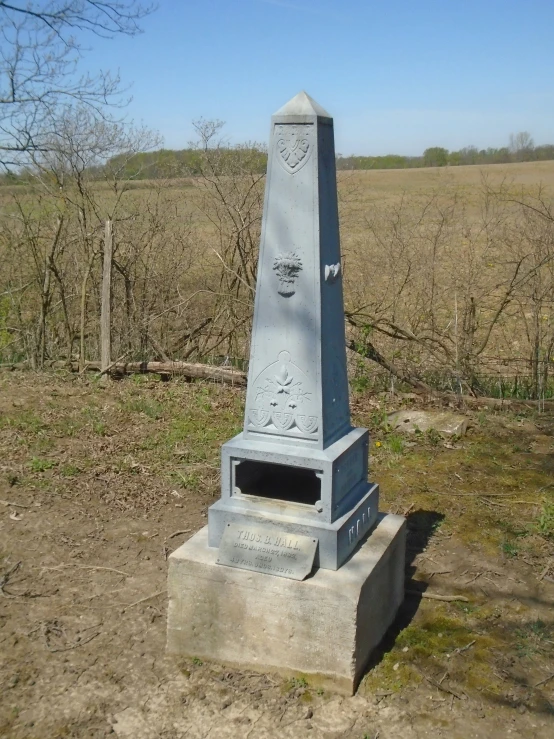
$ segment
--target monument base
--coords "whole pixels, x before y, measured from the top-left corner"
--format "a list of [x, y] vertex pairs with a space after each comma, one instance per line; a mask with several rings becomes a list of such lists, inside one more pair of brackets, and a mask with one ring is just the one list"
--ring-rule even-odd
[[169, 557], [168, 588], [169, 597], [167, 651], [185, 657], [195, 657], [245, 669], [278, 673], [284, 676], [303, 675], [310, 683], [350, 695], [355, 691], [371, 653], [381, 640], [394, 619], [404, 595], [405, 518], [390, 514], [381, 514], [376, 526], [347, 562], [337, 571], [318, 568], [307, 580], [298, 581], [216, 564], [218, 549], [208, 547], [208, 532], [206, 526]]
[[245, 439], [243, 432], [222, 445], [222, 497], [208, 509], [209, 547], [219, 547], [226, 526], [230, 523], [247, 526], [263, 525], [272, 527], [279, 533], [307, 536], [318, 539], [319, 544], [314, 565], [325, 569], [338, 570], [374, 526], [377, 519], [379, 503], [379, 485], [367, 481], [369, 436], [365, 428], [353, 428], [324, 450], [298, 445], [279, 445], [267, 440]]

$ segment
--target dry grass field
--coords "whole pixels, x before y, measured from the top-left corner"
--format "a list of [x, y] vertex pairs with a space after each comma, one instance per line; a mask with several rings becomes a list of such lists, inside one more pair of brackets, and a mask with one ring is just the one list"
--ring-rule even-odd
[[369, 196], [374, 197], [398, 196], [402, 191], [419, 192], [451, 184], [475, 189], [479, 184], [484, 176], [497, 183], [507, 178], [517, 185], [535, 186], [542, 182], [547, 187], [554, 186], [554, 161], [544, 161], [503, 164], [495, 164], [483, 166], [474, 165], [450, 167], [368, 171], [357, 171], [352, 175], [361, 181]]
[[[440, 389], [477, 394], [552, 397], [551, 358], [554, 351], [554, 213], [553, 209], [554, 161], [518, 164], [338, 173], [345, 295], [350, 341], [361, 357], [384, 356], [384, 366], [361, 362], [359, 369], [369, 386], [383, 386], [413, 375]], [[34, 187], [0, 188], [2, 211], [0, 297], [0, 362], [24, 361], [37, 368], [52, 360], [98, 360], [104, 220], [112, 219], [115, 233], [112, 326], [114, 356], [142, 361], [152, 358], [242, 361], [247, 359], [264, 181], [239, 161], [220, 170], [212, 161], [213, 176], [186, 180], [99, 183], [68, 179], [62, 189], [46, 180]]]

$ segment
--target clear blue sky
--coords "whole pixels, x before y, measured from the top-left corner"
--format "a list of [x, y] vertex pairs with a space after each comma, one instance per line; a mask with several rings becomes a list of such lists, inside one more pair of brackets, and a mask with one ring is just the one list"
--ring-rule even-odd
[[161, 132], [167, 148], [184, 148], [193, 136], [191, 121], [199, 117], [226, 121], [225, 133], [233, 141], [267, 141], [270, 115], [303, 88], [335, 117], [336, 147], [341, 154], [420, 154], [427, 146], [443, 146], [451, 150], [472, 144], [482, 148], [507, 145], [510, 133], [527, 129], [538, 143], [554, 143], [554, 0], [159, 0], [159, 10], [143, 21], [143, 35], [112, 40], [86, 39], [93, 48], [86, 56], [85, 68], [119, 68], [123, 81], [132, 84], [133, 101], [127, 110], [130, 117]]

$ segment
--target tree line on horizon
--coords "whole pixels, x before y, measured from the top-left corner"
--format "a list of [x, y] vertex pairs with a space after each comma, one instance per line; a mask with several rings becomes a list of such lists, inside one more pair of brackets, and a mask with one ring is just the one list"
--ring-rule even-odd
[[345, 170], [387, 169], [401, 169], [408, 168], [495, 164], [551, 160], [554, 160], [554, 145], [550, 144], [535, 146], [533, 139], [529, 133], [524, 131], [511, 135], [508, 146], [498, 148], [492, 147], [485, 149], [479, 149], [475, 146], [468, 146], [456, 151], [450, 151], [443, 147], [429, 147], [424, 151], [422, 156], [405, 156], [393, 154], [381, 156], [361, 156], [353, 155], [346, 157], [338, 156], [337, 161], [337, 168]]
[[[395, 154], [376, 156], [353, 155], [345, 156], [338, 154], [336, 160], [338, 170], [373, 170], [496, 164], [554, 160], [554, 144], [535, 145], [531, 136], [527, 131], [511, 135], [509, 145], [505, 147], [481, 149], [470, 145], [454, 152], [442, 147], [429, 147], [419, 156], [407, 156]], [[132, 153], [123, 152], [109, 158], [105, 164], [99, 164], [89, 167], [89, 175], [93, 178], [104, 179], [106, 171], [118, 171], [123, 178], [131, 180], [168, 179], [200, 176], [203, 158], [203, 150], [190, 147], [182, 150], [162, 149]], [[247, 143], [234, 146], [219, 146], [219, 156], [233, 158], [240, 153], [248, 152], [252, 171], [264, 175], [267, 165], [267, 152], [263, 145], [255, 143]], [[0, 177], [0, 184], [24, 183], [33, 179], [33, 169], [24, 167], [18, 173], [8, 172]]]

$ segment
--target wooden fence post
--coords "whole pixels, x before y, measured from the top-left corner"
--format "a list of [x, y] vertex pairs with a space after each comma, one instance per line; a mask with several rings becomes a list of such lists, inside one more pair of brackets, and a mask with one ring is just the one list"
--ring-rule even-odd
[[[112, 222], [108, 219], [105, 224], [105, 233], [103, 259], [103, 271], [101, 305], [100, 335], [101, 351], [101, 371], [106, 370], [109, 366], [111, 362], [111, 285], [113, 242]], [[101, 379], [102, 382], [107, 382], [110, 374], [106, 372]]]

